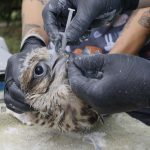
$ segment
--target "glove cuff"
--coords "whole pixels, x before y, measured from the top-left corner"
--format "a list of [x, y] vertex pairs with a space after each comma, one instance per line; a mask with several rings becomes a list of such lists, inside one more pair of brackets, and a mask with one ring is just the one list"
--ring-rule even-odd
[[23, 50], [23, 52], [28, 51], [30, 51], [37, 48], [45, 47], [46, 45], [42, 40], [34, 36], [30, 36], [32, 37], [28, 37], [24, 42], [22, 46], [20, 51], [22, 52]]
[[124, 0], [124, 4], [123, 5], [124, 9], [122, 9], [126, 11], [127, 10], [134, 10], [138, 7], [139, 1], [140, 0]]

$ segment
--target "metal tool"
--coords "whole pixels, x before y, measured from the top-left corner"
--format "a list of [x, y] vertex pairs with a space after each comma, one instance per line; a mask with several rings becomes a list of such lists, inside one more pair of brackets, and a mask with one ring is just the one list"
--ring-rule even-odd
[[70, 24], [72, 19], [73, 13], [75, 10], [70, 8], [69, 9], [68, 7], [69, 13], [66, 25], [65, 31], [60, 33], [62, 36], [62, 46], [61, 51], [63, 51], [64, 52], [67, 44], [66, 33], [67, 29]]

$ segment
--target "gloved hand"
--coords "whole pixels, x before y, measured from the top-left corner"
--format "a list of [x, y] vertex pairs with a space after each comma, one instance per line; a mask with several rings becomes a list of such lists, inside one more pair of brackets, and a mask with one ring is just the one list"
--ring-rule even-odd
[[120, 112], [125, 112], [147, 107], [150, 107], [150, 61], [144, 59], [139, 57], [126, 55], [114, 54], [104, 55], [97, 54], [99, 55], [76, 57], [73, 61], [71, 60], [69, 64], [68, 72], [69, 80], [71, 86], [74, 93], [85, 102], [92, 106], [99, 112], [103, 114], [110, 114]]
[[73, 20], [67, 29], [66, 33], [67, 33], [66, 37], [69, 44], [71, 43], [73, 44], [78, 41], [79, 37], [84, 33], [91, 24], [95, 25], [95, 23], [98, 24], [104, 21], [112, 21], [112, 20], [116, 15], [124, 10], [129, 9], [134, 9], [138, 6], [139, 0], [133, 0], [135, 1], [127, 0], [77, 0], [50, 0], [43, 10], [43, 13], [44, 27], [49, 36], [51, 41], [56, 45], [56, 46], [58, 50], [61, 46], [61, 42], [62, 36], [58, 32], [64, 30], [68, 16], [69, 10], [68, 12], [68, 8], [71, 8], [76, 10], [74, 19]]
[[6, 70], [5, 77], [6, 84], [4, 92], [4, 98], [7, 108], [14, 111], [14, 112], [21, 113], [32, 110], [32, 108], [27, 104], [26, 104], [24, 95], [20, 88], [20, 83], [18, 78], [19, 76], [19, 70], [20, 70], [23, 63], [24, 57], [26, 54], [27, 53], [33, 49], [44, 46], [46, 45], [40, 40], [35, 37], [29, 37], [25, 42], [23, 48], [22, 48], [20, 53], [12, 56], [8, 61]]

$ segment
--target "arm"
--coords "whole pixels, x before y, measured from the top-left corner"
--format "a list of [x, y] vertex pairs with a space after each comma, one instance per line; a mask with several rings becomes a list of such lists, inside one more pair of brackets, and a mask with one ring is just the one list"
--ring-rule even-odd
[[138, 8], [150, 7], [150, 1], [148, 0], [139, 0]]
[[116, 42], [115, 46], [113, 48], [110, 52], [111, 53], [124, 53], [133, 54], [137, 54], [142, 47], [145, 43], [150, 34], [150, 7], [147, 8], [138, 10], [134, 12], [133, 13], [127, 24], [126, 24], [122, 33]]
[[28, 0], [23, 0], [22, 7], [22, 37], [23, 41], [29, 37], [34, 35], [35, 36], [39, 38], [46, 44], [48, 43], [48, 37], [45, 31], [44, 30], [44, 26], [42, 17], [42, 13], [43, 9], [47, 2], [47, 0], [41, 0], [43, 1], [39, 0], [34, 1]]

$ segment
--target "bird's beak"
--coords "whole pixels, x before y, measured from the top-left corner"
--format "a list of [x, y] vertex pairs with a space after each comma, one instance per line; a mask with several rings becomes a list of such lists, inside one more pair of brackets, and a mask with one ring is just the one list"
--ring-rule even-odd
[[48, 64], [49, 65], [53, 68], [53, 67], [58, 59], [61, 57], [59, 53], [56, 52], [55, 47], [53, 43], [50, 43], [50, 45], [48, 49], [49, 54], [50, 58]]

